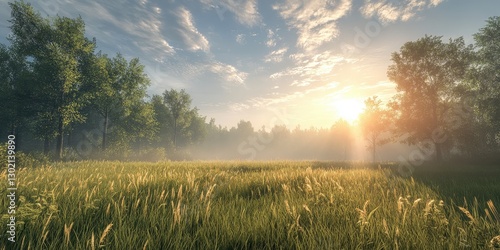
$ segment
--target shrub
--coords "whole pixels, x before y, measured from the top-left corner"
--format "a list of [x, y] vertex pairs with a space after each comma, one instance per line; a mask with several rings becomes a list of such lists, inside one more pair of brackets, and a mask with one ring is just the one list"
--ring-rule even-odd
[[166, 150], [165, 148], [151, 148], [140, 150], [136, 152], [133, 152], [128, 158], [127, 156], [127, 160], [134, 161], [146, 161], [151, 162], [164, 161], [167, 159]]
[[[48, 156], [41, 153], [25, 153], [21, 151], [16, 151], [15, 158], [16, 167], [37, 167], [49, 164], [50, 160]], [[0, 145], [0, 156], [2, 160], [7, 159], [7, 143]]]

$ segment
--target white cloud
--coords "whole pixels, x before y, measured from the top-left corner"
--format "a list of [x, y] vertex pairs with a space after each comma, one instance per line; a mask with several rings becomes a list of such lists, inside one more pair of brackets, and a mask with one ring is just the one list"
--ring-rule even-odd
[[437, 6], [438, 5], [444, 1], [445, 0], [430, 0], [429, 7]]
[[267, 62], [280, 62], [282, 61], [285, 54], [288, 50], [287, 46], [278, 50], [273, 51], [267, 55], [265, 57], [264, 61]]
[[360, 9], [361, 13], [367, 18], [376, 17], [383, 23], [388, 23], [400, 20], [403, 21], [407, 21], [413, 18], [418, 12], [423, 10], [427, 8], [431, 8], [436, 6], [440, 4], [444, 0], [403, 0], [398, 2], [385, 0], [365, 0], [364, 5]]
[[179, 25], [178, 30], [179, 34], [183, 40], [188, 49], [195, 51], [200, 50], [204, 51], [208, 51], [210, 47], [208, 40], [199, 32], [195, 26], [192, 15], [185, 7], [179, 7], [175, 13], [177, 16]]
[[[120, 5], [105, 1], [83, 1], [56, 1], [49, 4], [55, 8], [60, 16], [76, 17], [81, 16], [85, 20], [86, 26], [86, 31], [93, 37], [97, 38], [98, 45], [104, 43], [110, 46], [116, 46], [119, 40], [131, 41], [140, 50], [148, 55], [160, 58], [170, 56], [175, 53], [174, 48], [167, 42], [167, 38], [162, 34], [161, 29], [163, 26], [160, 8], [151, 6], [147, 1], [137, 2], [133, 1]], [[34, 7], [42, 10], [46, 10], [45, 1], [37, 1], [32, 3]]]
[[316, 0], [304, 1], [306, 0], [285, 0], [273, 7], [286, 20], [287, 25], [297, 30], [298, 37], [297, 42], [298, 46], [307, 50], [312, 50], [333, 39], [339, 35], [339, 31], [335, 22], [346, 15], [351, 10], [351, 0], [332, 1]]
[[244, 44], [245, 42], [245, 35], [243, 34], [238, 34], [236, 37], [236, 42], [238, 42], [240, 44]]
[[268, 40], [266, 42], [266, 46], [268, 47], [272, 47], [276, 46], [276, 37], [274, 32], [270, 29], [268, 30], [268, 34], [267, 36]]
[[[337, 82], [331, 82], [329, 83], [315, 87], [306, 89], [302, 91], [295, 91], [291, 93], [284, 93], [280, 94], [276, 92], [273, 92], [268, 95], [268, 97], [254, 97], [242, 102], [238, 102], [229, 104], [229, 107], [233, 110], [239, 111], [251, 108], [268, 108], [277, 105], [285, 103], [294, 103], [298, 99], [302, 98], [315, 93], [328, 91], [337, 88], [340, 84]], [[274, 89], [278, 89], [280, 87], [275, 86]]]
[[209, 71], [210, 71], [223, 77], [226, 82], [238, 85], [244, 85], [246, 79], [248, 75], [248, 73], [242, 72], [235, 68], [234, 66], [215, 61], [207, 66]]
[[296, 66], [292, 67], [280, 72], [275, 73], [270, 76], [271, 79], [277, 79], [286, 76], [293, 76], [296, 80], [291, 84], [294, 86], [305, 86], [309, 85], [314, 82], [319, 81], [323, 81], [329, 76], [336, 65], [345, 61], [346, 59], [327, 50], [317, 54], [312, 55], [301, 53], [290, 55], [290, 58], [294, 60]]
[[241, 111], [248, 109], [250, 106], [246, 104], [242, 103], [232, 103], [228, 105], [230, 110], [238, 112]]
[[225, 12], [229, 11], [234, 15], [236, 20], [240, 23], [249, 26], [253, 26], [260, 22], [261, 18], [257, 8], [257, 0], [199, 0], [207, 7], [215, 9], [220, 18], [223, 19]]

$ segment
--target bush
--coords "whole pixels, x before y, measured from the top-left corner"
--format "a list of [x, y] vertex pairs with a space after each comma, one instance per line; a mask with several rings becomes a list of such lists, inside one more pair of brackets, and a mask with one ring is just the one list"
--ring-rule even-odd
[[[16, 168], [23, 167], [37, 167], [49, 164], [51, 162], [50, 161], [49, 157], [41, 153], [25, 153], [21, 151], [16, 151], [15, 158]], [[7, 157], [7, 146], [8, 146], [5, 142], [5, 144], [0, 145], [0, 156], [1, 161], [6, 161]]]
[[190, 152], [186, 150], [180, 150], [172, 149], [168, 154], [168, 159], [175, 161], [192, 160], [192, 156]]
[[136, 152], [133, 152], [128, 158], [127, 156], [127, 160], [134, 161], [145, 161], [152, 162], [163, 161], [167, 160], [166, 150], [167, 149], [159, 147], [161, 148], [152, 148], [140, 150]]

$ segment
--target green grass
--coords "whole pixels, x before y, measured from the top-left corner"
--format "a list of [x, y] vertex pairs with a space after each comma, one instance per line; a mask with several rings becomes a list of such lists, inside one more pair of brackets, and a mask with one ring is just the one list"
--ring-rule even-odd
[[[177, 162], [153, 163], [94, 162], [87, 161], [55, 164], [46, 167], [18, 169], [17, 243], [8, 243], [3, 232], [0, 249], [267, 249], [487, 249], [493, 237], [500, 235], [500, 218], [493, 205], [499, 205], [500, 191], [498, 179], [500, 169], [493, 174], [473, 176], [463, 173], [446, 176], [444, 172], [415, 173], [415, 178], [402, 178], [387, 169], [366, 169], [360, 164], [317, 162]], [[7, 201], [5, 195], [0, 204], [1, 226], [7, 223]], [[0, 193], [6, 193], [6, 185], [1, 185]], [[5, 170], [0, 179], [6, 180]]]

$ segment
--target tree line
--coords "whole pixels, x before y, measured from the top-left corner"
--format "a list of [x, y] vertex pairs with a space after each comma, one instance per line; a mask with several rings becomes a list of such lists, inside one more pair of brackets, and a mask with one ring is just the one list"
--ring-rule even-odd
[[[18, 148], [27, 151], [42, 151], [59, 159], [71, 157], [88, 158], [115, 155], [118, 159], [128, 152], [146, 152], [146, 158], [190, 158], [179, 149], [189, 149], [192, 153], [204, 158], [237, 159], [300, 159], [353, 160], [354, 128], [341, 119], [329, 129], [290, 129], [283, 125], [276, 125], [268, 131], [264, 128], [254, 129], [251, 122], [242, 120], [233, 128], [222, 127], [200, 115], [196, 107], [192, 108], [192, 99], [185, 90], [167, 90], [161, 95], [148, 96], [145, 91], [151, 83], [138, 58], [127, 59], [119, 53], [113, 56], [97, 51], [97, 40], [85, 38], [85, 24], [81, 18], [53, 17], [44, 18], [28, 4], [18, 1], [11, 3], [11, 34], [8, 38], [9, 45], [0, 44], [0, 131], [1, 135], [14, 134], [18, 141]], [[365, 100], [365, 110], [358, 121], [366, 142], [366, 146], [374, 161], [395, 148], [396, 142], [418, 147], [424, 156], [433, 158], [439, 161], [457, 156], [470, 158], [487, 157], [498, 154], [500, 147], [500, 17], [491, 17], [474, 36], [474, 45], [467, 45], [462, 37], [445, 41], [440, 36], [428, 36], [404, 44], [399, 51], [393, 53], [386, 76], [397, 85], [397, 94], [386, 103], [374, 96]]]
[[[27, 3], [17, 1], [9, 4], [11, 8], [11, 35], [7, 38], [11, 45], [0, 44], [0, 126], [2, 134], [14, 134], [18, 140], [18, 149], [37, 149], [36, 141], [43, 141], [43, 153], [48, 154], [51, 150], [55, 141], [55, 159], [62, 159], [64, 155], [65, 143], [70, 145], [72, 141], [92, 140], [92, 144], [87, 146], [98, 147], [100, 151], [105, 151], [112, 147], [116, 151], [131, 147], [136, 148], [156, 146], [175, 147], [179, 145], [189, 144], [204, 138], [203, 127], [205, 118], [199, 115], [196, 108], [190, 108], [191, 99], [185, 91], [167, 90], [162, 96], [156, 95], [149, 99], [145, 92], [150, 82], [138, 57], [128, 60], [118, 53], [113, 57], [98, 51], [96, 39], [88, 39], [85, 35], [85, 24], [81, 18], [53, 17], [44, 18]], [[92, 134], [90, 139], [88, 131], [96, 127], [100, 127], [100, 135]], [[89, 150], [80, 148], [83, 153]]]

